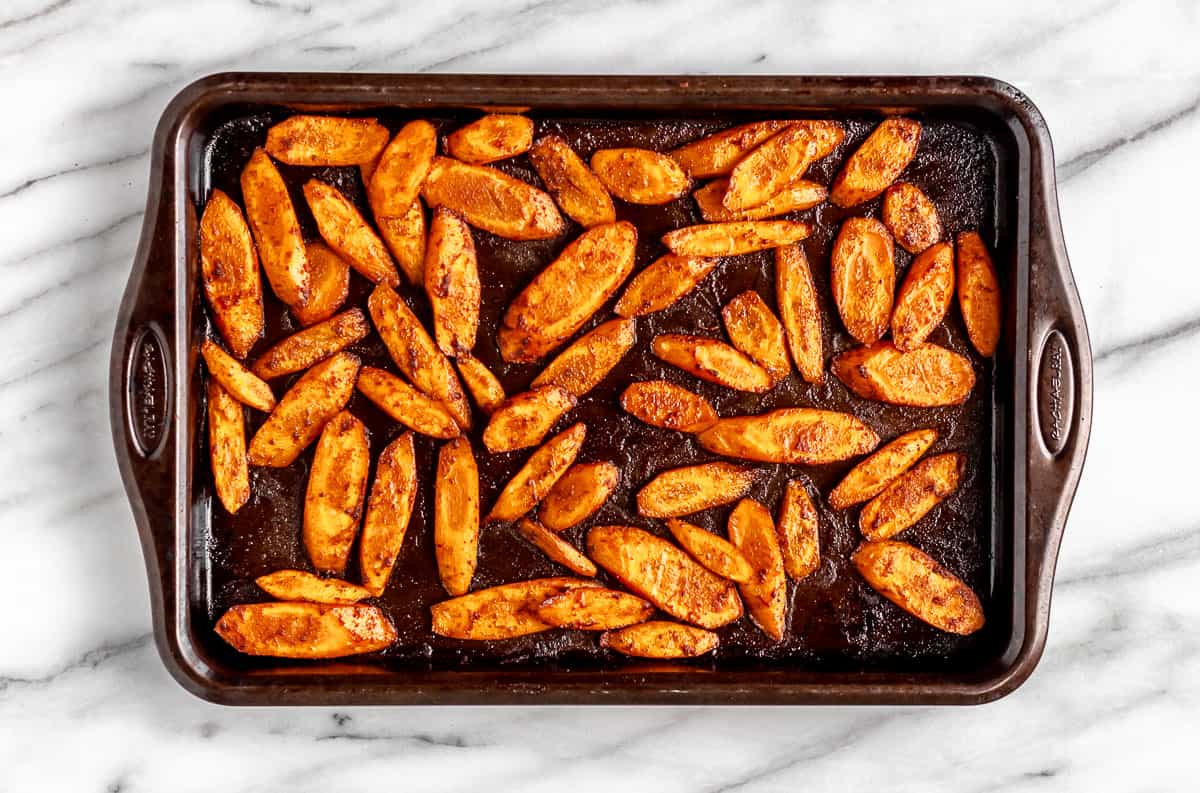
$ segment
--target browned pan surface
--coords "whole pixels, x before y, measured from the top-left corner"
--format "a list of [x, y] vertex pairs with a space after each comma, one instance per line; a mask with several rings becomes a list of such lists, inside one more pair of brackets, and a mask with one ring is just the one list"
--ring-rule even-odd
[[[931, 340], [968, 355], [976, 364], [977, 384], [964, 406], [932, 409], [903, 408], [865, 401], [849, 393], [830, 373], [822, 386], [808, 385], [795, 374], [766, 395], [743, 394], [705, 383], [652, 357], [648, 344], [658, 332], [681, 332], [723, 336], [719, 310], [732, 296], [752, 288], [775, 306], [771, 253], [727, 258], [699, 288], [667, 311], [637, 320], [638, 344], [602, 384], [561, 420], [560, 427], [585, 420], [589, 433], [580, 461], [611, 460], [623, 470], [622, 486], [596, 516], [565, 534], [579, 546], [589, 525], [626, 522], [665, 535], [661, 522], [638, 517], [633, 494], [659, 470], [711, 459], [689, 436], [644, 425], [621, 412], [616, 398], [629, 382], [662, 377], [704, 394], [725, 417], [787, 406], [812, 406], [853, 412], [887, 439], [917, 427], [935, 426], [941, 435], [931, 452], [962, 450], [969, 460], [958, 492], [902, 536], [939, 560], [980, 593], [989, 625], [970, 638], [944, 634], [904, 613], [870, 589], [852, 569], [848, 557], [859, 541], [857, 509], [835, 512], [822, 499], [853, 463], [824, 466], [762, 466], [768, 473], [751, 494], [775, 511], [788, 478], [800, 477], [820, 492], [822, 566], [814, 575], [789, 586], [789, 628], [783, 642], [773, 643], [745, 618], [721, 630], [721, 648], [692, 666], [710, 669], [874, 670], [882, 672], [976, 670], [995, 659], [1010, 638], [1012, 599], [1011, 540], [997, 493], [1004, 447], [1005, 388], [996, 386], [1013, 372], [985, 363], [970, 349], [956, 305]], [[231, 604], [269, 599], [252, 583], [255, 577], [284, 567], [308, 568], [300, 537], [301, 508], [312, 447], [289, 469], [253, 469], [251, 501], [233, 517], [213, 497], [200, 401], [191, 416], [196, 446], [193, 465], [190, 609], [196, 642], [231, 671], [306, 665], [239, 656], [210, 633], [213, 622]], [[421, 488], [416, 511], [390, 585], [379, 603], [396, 625], [401, 639], [393, 648], [362, 661], [395, 671], [537, 667], [617, 669], [630, 661], [600, 649], [594, 634], [558, 631], [503, 642], [469, 643], [436, 637], [430, 632], [429, 606], [445, 597], [436, 573], [432, 537], [432, 493], [437, 443], [417, 435]], [[968, 110], [914, 112], [924, 126], [919, 153], [902, 178], [919, 184], [938, 206], [948, 236], [976, 228], [994, 248], [1004, 290], [1012, 296], [1014, 150], [1007, 132]], [[563, 238], [516, 243], [473, 229], [485, 295], [476, 355], [499, 375], [509, 395], [524, 390], [540, 366], [503, 364], [495, 345], [496, 328], [508, 303], [581, 229], [572, 223]], [[719, 116], [598, 115], [585, 118], [546, 114], [533, 109], [538, 134], [559, 133], [586, 158], [598, 147], [637, 146], [665, 150], [735, 123], [781, 115], [761, 112]], [[211, 188], [220, 188], [240, 202], [239, 172], [270, 124], [288, 115], [278, 108], [246, 106], [196, 134], [203, 153], [193, 164], [191, 194], [198, 211]], [[823, 302], [826, 358], [855, 344], [841, 328], [828, 283], [830, 244], [844, 216], [880, 216], [880, 198], [847, 211], [825, 204], [793, 216], [817, 225], [815, 234], [804, 243]], [[475, 588], [564, 572], [521, 538], [509, 524], [484, 527]], [[690, 196], [662, 207], [634, 207], [617, 201], [619, 217], [637, 225], [639, 269], [665, 251], [658, 238], [666, 231], [702, 221]], [[282, 166], [307, 238], [318, 237], [299, 187], [313, 175], [339, 187], [370, 217], [357, 168], [312, 169]], [[486, 419], [477, 413], [475, 439], [485, 509], [532, 450], [491, 456], [477, 440]], [[826, 183], [881, 116], [832, 112], [806, 115], [838, 119], [848, 128], [844, 146], [811, 169], [810, 178]], [[357, 393], [349, 407], [369, 428], [375, 455], [403, 429]], [[476, 111], [421, 113], [386, 110], [375, 114], [394, 130], [411, 117], [430, 118], [445, 132], [478, 115]], [[255, 355], [299, 327], [269, 295], [267, 335]], [[369, 364], [394, 369], [376, 334], [353, 348]], [[525, 155], [496, 166], [540, 186]], [[207, 311], [195, 290], [193, 342], [210, 329]], [[723, 532], [728, 507], [696, 515], [696, 522]], [[430, 319], [421, 291], [406, 286], [402, 293], [420, 317]], [[350, 302], [363, 306], [370, 285], [355, 273]], [[898, 284], [913, 257], [897, 246]], [[582, 332], [611, 317], [611, 302]], [[299, 375], [274, 382], [277, 396]], [[192, 391], [202, 400], [201, 378], [195, 377]], [[250, 431], [265, 417], [254, 413]], [[357, 580], [354, 561], [346, 577]]]

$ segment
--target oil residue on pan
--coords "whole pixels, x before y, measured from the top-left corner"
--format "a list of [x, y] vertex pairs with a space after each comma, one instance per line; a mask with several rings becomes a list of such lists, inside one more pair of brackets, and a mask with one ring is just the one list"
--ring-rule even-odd
[[[769, 466], [751, 495], [776, 511], [787, 479], [799, 477], [819, 493], [822, 564], [813, 575], [789, 587], [789, 626], [783, 641], [775, 644], [745, 618], [722, 630], [718, 652], [694, 664], [728, 669], [750, 665], [849, 671], [960, 668], [993, 656], [1005, 620], [994, 613], [996, 571], [993, 427], [995, 409], [992, 368], [972, 352], [956, 308], [931, 339], [976, 361], [977, 384], [966, 404], [951, 408], [914, 409], [867, 402], [851, 394], [830, 374], [819, 387], [805, 383], [796, 374], [764, 396], [742, 394], [703, 382], [659, 361], [649, 351], [649, 341], [663, 331], [723, 336], [719, 309], [742, 290], [754, 289], [775, 306], [771, 254], [727, 258], [701, 286], [670, 309], [638, 320], [638, 344], [600, 386], [587, 395], [559, 426], [585, 420], [590, 431], [580, 461], [612, 460], [622, 471], [622, 485], [596, 516], [564, 535], [579, 546], [589, 525], [626, 522], [666, 536], [663, 524], [638, 516], [633, 498], [638, 488], [661, 469], [713, 459], [688, 436], [643, 425], [620, 411], [617, 397], [630, 381], [665, 378], [705, 395], [724, 416], [795, 405], [850, 411], [870, 424], [885, 440], [917, 427], [936, 427], [940, 437], [930, 453], [957, 449], [967, 454], [966, 473], [956, 494], [902, 537], [931, 554], [976, 589], [994, 626], [967, 638], [945, 634], [905, 614], [870, 589], [853, 570], [848, 559], [860, 540], [856, 509], [835, 512], [822, 498], [851, 466]], [[594, 634], [557, 631], [502, 642], [466, 643], [432, 635], [428, 607], [446, 597], [438, 581], [432, 541], [432, 492], [437, 444], [417, 435], [421, 489], [403, 551], [381, 605], [399, 630], [399, 641], [379, 658], [393, 668], [484, 668], [553, 662], [561, 669], [625, 663], [599, 647]], [[194, 610], [208, 626], [232, 604], [269, 599], [253, 584], [254, 577], [282, 568], [309, 566], [300, 541], [300, 519], [311, 449], [287, 469], [253, 469], [251, 501], [235, 516], [213, 505], [210, 525], [194, 526], [192, 567], [207, 571], [207, 587], [195, 587]], [[938, 207], [947, 235], [978, 228], [989, 242], [997, 236], [997, 147], [987, 131], [959, 118], [918, 116], [924, 125], [919, 153], [902, 177], [921, 186]], [[540, 367], [503, 364], [495, 345], [496, 328], [511, 298], [581, 230], [572, 223], [566, 235], [556, 240], [516, 243], [473, 230], [484, 290], [477, 356], [499, 375], [509, 394], [523, 391]], [[665, 150], [748, 117], [693, 120], [539, 118], [536, 134], [558, 133], [586, 158], [598, 147], [637, 146]], [[196, 195], [218, 187], [240, 202], [239, 172], [280, 111], [262, 111], [230, 120], [211, 133]], [[855, 344], [840, 326], [829, 286], [828, 265], [831, 242], [844, 216], [879, 215], [879, 199], [846, 211], [827, 204], [794, 215], [817, 226], [805, 245], [823, 305], [826, 358]], [[475, 588], [563, 572], [507, 525], [484, 526]], [[618, 202], [618, 215], [638, 225], [638, 268], [665, 252], [658, 238], [671, 229], [702, 221], [690, 196], [664, 206], [638, 208]], [[282, 168], [307, 239], [318, 235], [299, 188], [312, 176], [335, 184], [370, 217], [357, 168]], [[529, 450], [502, 455], [478, 454], [485, 510], [526, 457]], [[840, 163], [870, 131], [876, 119], [841, 117], [848, 132], [842, 148], [812, 168], [808, 177], [828, 184]], [[373, 456], [403, 429], [357, 393], [348, 408], [369, 426]], [[298, 328], [278, 301], [268, 297], [267, 334], [251, 357]], [[223, 662], [246, 669], [278, 665], [279, 661], [239, 656], [210, 634], [208, 649]], [[206, 448], [199, 447], [194, 467], [193, 498], [213, 498]], [[381, 343], [375, 333], [353, 349], [367, 364], [393, 368]], [[496, 166], [533, 184], [541, 183], [523, 155]], [[723, 533], [728, 507], [692, 516], [695, 522]], [[426, 323], [429, 309], [419, 290], [406, 286], [403, 294]], [[363, 305], [370, 285], [356, 274], [349, 303]], [[897, 246], [898, 284], [912, 257]], [[395, 130], [409, 117], [382, 113], [381, 119]], [[461, 120], [431, 117], [445, 133]], [[612, 316], [609, 305], [581, 333]], [[297, 375], [273, 383], [280, 395]], [[247, 431], [255, 430], [264, 417], [256, 413]], [[206, 436], [198, 423], [195, 436], [202, 445]], [[353, 560], [347, 578], [358, 578]]]

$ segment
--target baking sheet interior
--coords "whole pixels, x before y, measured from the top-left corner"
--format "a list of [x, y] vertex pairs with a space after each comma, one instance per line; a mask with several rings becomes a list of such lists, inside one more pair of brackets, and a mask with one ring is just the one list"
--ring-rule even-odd
[[[657, 333], [682, 332], [723, 337], [720, 310], [733, 296], [752, 288], [774, 307], [772, 255], [768, 252], [728, 258], [693, 292], [667, 310], [638, 320], [638, 343], [610, 375], [558, 424], [586, 421], [589, 434], [579, 461], [611, 460], [622, 469], [622, 484], [597, 515], [564, 534], [579, 547], [589, 526], [624, 522], [667, 536], [662, 522], [639, 517], [633, 500], [636, 491], [660, 470], [715, 459], [689, 436], [644, 425], [621, 411], [617, 398], [628, 382], [663, 378], [701, 393], [726, 417], [789, 406], [812, 406], [853, 412], [887, 439], [919, 427], [935, 426], [941, 435], [930, 453], [955, 450], [967, 453], [966, 473], [956, 494], [901, 537], [934, 556], [981, 595], [989, 624], [968, 638], [943, 633], [906, 614], [869, 588], [850, 566], [849, 556], [858, 543], [857, 509], [835, 511], [819, 499], [822, 565], [815, 574], [789, 585], [789, 625], [783, 642], [774, 643], [745, 617], [722, 630], [718, 652], [689, 664], [702, 668], [734, 669], [760, 667], [811, 670], [929, 671], [978, 668], [999, 654], [1011, 633], [1011, 542], [1000, 497], [1007, 372], [973, 354], [956, 307], [930, 340], [967, 355], [976, 365], [977, 383], [965, 405], [931, 409], [904, 408], [859, 399], [828, 373], [823, 385], [809, 385], [795, 374], [765, 395], [744, 394], [703, 382], [653, 357], [648, 346]], [[239, 656], [210, 632], [217, 617], [232, 604], [270, 599], [254, 585], [254, 577], [282, 568], [308, 569], [299, 528], [311, 448], [290, 468], [252, 468], [252, 499], [237, 515], [229, 515], [215, 500], [207, 460], [201, 378], [193, 377], [192, 523], [190, 527], [191, 611], [203, 649], [219, 664], [245, 670], [309, 664]], [[437, 637], [430, 632], [429, 605], [447, 597], [438, 580], [432, 541], [432, 497], [437, 441], [417, 435], [421, 486], [412, 523], [388, 589], [378, 602], [399, 629], [399, 642], [378, 656], [360, 659], [389, 669], [614, 668], [628, 662], [599, 648], [595, 634], [558, 630], [501, 642], [470, 643]], [[961, 110], [913, 114], [924, 125], [919, 153], [901, 178], [918, 184], [937, 205], [948, 237], [976, 228], [992, 246], [1006, 295], [1011, 295], [1011, 164], [1002, 133]], [[509, 301], [582, 229], [568, 220], [568, 233], [550, 241], [514, 242], [473, 229], [484, 293], [477, 356], [497, 374], [510, 395], [525, 389], [541, 366], [504, 364], [495, 345], [496, 328]], [[558, 133], [586, 159], [599, 147], [636, 146], [666, 150], [733, 124], [781, 115], [758, 113], [686, 118], [544, 115], [534, 111], [537, 135]], [[241, 107], [196, 133], [190, 189], [198, 210], [213, 187], [240, 201], [239, 173], [270, 125], [290, 114], [282, 108]], [[804, 244], [822, 301], [826, 359], [856, 344], [841, 327], [830, 290], [828, 268], [831, 243], [843, 217], [880, 214], [880, 198], [847, 211], [827, 203], [793, 215], [816, 226]], [[504, 523], [484, 526], [475, 588], [564, 572]], [[690, 195], [664, 206], [633, 206], [617, 201], [618, 216], [638, 226], [638, 269], [666, 251], [658, 238], [669, 230], [702, 221]], [[281, 167], [307, 239], [319, 236], [299, 188], [314, 176], [336, 186], [370, 218], [358, 169]], [[761, 465], [767, 472], [751, 494], [775, 512], [787, 479], [799, 476], [824, 497], [852, 462], [826, 466]], [[825, 184], [878, 121], [879, 115], [803, 114], [842, 121], [848, 133], [841, 148], [811, 168], [808, 177]], [[484, 509], [528, 456], [528, 450], [505, 454], [478, 453]], [[347, 408], [369, 426], [373, 456], [404, 429], [357, 392]], [[445, 133], [479, 113], [386, 111], [370, 112], [394, 130], [413, 117], [427, 118]], [[267, 296], [267, 333], [250, 358], [299, 327], [272, 295]], [[394, 369], [377, 334], [351, 348], [366, 364]], [[495, 166], [532, 184], [541, 184], [524, 155]], [[728, 507], [694, 515], [692, 521], [723, 533]], [[401, 292], [428, 327], [429, 309], [419, 290], [405, 284]], [[199, 290], [195, 290], [193, 338], [200, 339], [209, 321]], [[347, 305], [364, 305], [371, 285], [356, 273]], [[897, 284], [913, 257], [897, 246]], [[610, 302], [580, 333], [612, 317]], [[299, 375], [272, 382], [279, 396]], [[265, 416], [252, 413], [246, 430], [253, 433]], [[476, 413], [475, 439], [486, 419]], [[354, 559], [346, 578], [358, 579]]]

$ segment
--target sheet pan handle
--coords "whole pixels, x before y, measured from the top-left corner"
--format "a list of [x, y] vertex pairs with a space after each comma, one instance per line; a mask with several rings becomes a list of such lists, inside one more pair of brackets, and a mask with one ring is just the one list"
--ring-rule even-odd
[[[190, 416], [187, 378], [191, 368], [186, 347], [179, 349], [177, 340], [187, 335], [177, 323], [190, 322], [190, 299], [183, 300], [183, 311], [178, 311], [180, 292], [190, 289], [177, 271], [176, 240], [192, 238], [186, 226], [194, 223], [194, 212], [177, 210], [172, 179], [174, 157], [163, 139], [171, 131], [159, 129], [151, 155], [151, 174], [142, 231], [117, 318], [110, 361], [110, 421], [116, 457], [140, 537], [152, 593], [151, 602], [156, 624], [161, 626], [171, 607], [164, 602], [175, 576], [176, 527], [187, 523], [179, 516], [183, 501], [176, 485], [187, 477], [176, 477], [178, 452], [190, 443], [182, 417]], [[160, 639], [165, 631], [155, 631]]]
[[1027, 542], [1026, 573], [1036, 592], [1035, 606], [1045, 626], [1049, 608], [1051, 585], [1068, 514], [1078, 484], [1086, 454], [1092, 419], [1093, 377], [1091, 348], [1084, 314], [1066, 252], [1059, 215], [1051, 149], [1047, 135], [1041, 153], [1033, 165], [1030, 208], [1028, 354], [1026, 445]]

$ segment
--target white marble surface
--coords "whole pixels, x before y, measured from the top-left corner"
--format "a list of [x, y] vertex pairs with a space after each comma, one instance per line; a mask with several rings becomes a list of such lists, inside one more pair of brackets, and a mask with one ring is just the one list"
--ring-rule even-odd
[[[824, 3], [600, 0], [541, 0], [502, 7], [476, 0], [403, 5], [384, 0], [321, 4], [304, 0], [196, 2], [9, 0], [0, 7], [0, 319], [0, 560], [0, 791], [306, 791], [349, 782], [349, 789], [446, 790], [801, 790], [1022, 791], [1195, 790], [1194, 754], [1200, 723], [1200, 511], [1188, 451], [1196, 443], [1195, 422], [1178, 412], [1200, 388], [1200, 278], [1197, 268], [1195, 185], [1200, 184], [1200, 5], [1193, 1], [1042, 3]], [[174, 92], [201, 74], [232, 68], [306, 70], [717, 73], [899, 72], [993, 74], [1017, 85], [1041, 105], [1057, 145], [1063, 223], [1097, 354], [1095, 424], [1089, 460], [1062, 552], [1046, 657], [1026, 687], [999, 703], [975, 709], [386, 709], [234, 710], [198, 702], [170, 680], [152, 648], [143, 564], [108, 437], [106, 372], [112, 326], [140, 227], [153, 123]]]

